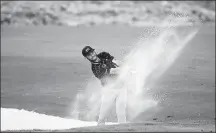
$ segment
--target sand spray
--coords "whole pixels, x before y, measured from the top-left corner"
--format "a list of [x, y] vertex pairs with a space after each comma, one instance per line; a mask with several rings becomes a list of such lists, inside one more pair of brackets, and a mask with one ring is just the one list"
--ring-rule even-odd
[[[92, 120], [97, 120], [98, 116], [102, 115], [105, 117], [109, 114], [109, 110], [115, 107], [116, 101], [115, 97], [121, 97], [119, 101], [117, 106], [123, 107], [117, 110], [117, 116], [122, 117], [126, 117], [122, 113], [126, 112], [127, 121], [130, 121], [134, 119], [140, 114], [145, 111], [149, 109], [154, 109], [154, 107], [157, 107], [159, 101], [154, 99], [148, 92], [151, 88], [149, 88], [147, 82], [150, 77], [155, 77], [152, 79], [156, 80], [172, 65], [183, 49], [196, 34], [198, 30], [195, 25], [195, 22], [186, 25], [187, 20], [187, 16], [184, 17], [176, 15], [172, 15], [168, 17], [158, 25], [150, 28], [146, 28], [138, 39], [134, 43], [129, 53], [125, 57], [122, 64], [119, 74], [118, 78], [110, 84], [104, 87], [100, 86], [100, 82], [96, 81], [96, 79], [91, 79], [86, 87], [84, 92], [79, 93], [77, 97], [73, 103], [73, 109], [71, 115], [75, 118], [79, 119]], [[112, 105], [102, 101], [104, 100], [109, 100], [109, 98], [113, 99]], [[106, 109], [101, 110], [101, 105], [105, 105]], [[101, 100], [104, 95], [107, 97]], [[127, 106], [120, 106], [124, 104]], [[83, 111], [84, 113], [80, 113]]]

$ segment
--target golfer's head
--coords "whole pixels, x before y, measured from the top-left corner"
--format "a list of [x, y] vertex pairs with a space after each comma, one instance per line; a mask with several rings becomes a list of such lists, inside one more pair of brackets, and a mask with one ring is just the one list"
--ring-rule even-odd
[[85, 46], [82, 50], [82, 53], [84, 57], [85, 57], [90, 61], [95, 61], [97, 59], [97, 55], [95, 51], [95, 49], [94, 49], [89, 46]]

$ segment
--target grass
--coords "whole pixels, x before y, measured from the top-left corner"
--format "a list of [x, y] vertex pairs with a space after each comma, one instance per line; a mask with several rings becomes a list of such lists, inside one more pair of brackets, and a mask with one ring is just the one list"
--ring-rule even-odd
[[177, 14], [181, 14], [188, 15], [191, 17], [188, 21], [196, 20], [198, 19], [202, 21], [202, 23], [209, 22], [215, 22], [215, 1], [199, 1], [201, 2], [191, 1], [186, 2], [184, 1], [171, 1], [157, 2], [159, 1], [152, 2], [144, 1], [140, 2], [128, 1], [121, 2], [107, 1], [103, 2], [85, 1], [77, 1], [71, 2], [67, 1], [63, 2], [54, 2], [48, 1], [44, 2], [38, 1], [1, 1], [1, 24], [31, 25], [63, 25], [72, 26], [83, 25], [87, 25], [110, 24], [127, 24], [136, 26], [156, 23], [160, 23], [161, 19], [173, 13]]

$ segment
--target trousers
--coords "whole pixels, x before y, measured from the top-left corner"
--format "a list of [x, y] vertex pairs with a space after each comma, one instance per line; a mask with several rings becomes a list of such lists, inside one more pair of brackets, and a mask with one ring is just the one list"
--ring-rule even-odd
[[107, 85], [103, 86], [102, 92], [101, 103], [100, 110], [99, 114], [98, 123], [105, 123], [105, 119], [113, 104], [115, 104], [116, 108], [116, 112], [118, 121], [118, 123], [126, 123], [127, 119], [126, 117], [127, 115], [127, 90], [126, 88], [122, 88], [122, 86], [117, 84], [113, 84], [115, 85]]

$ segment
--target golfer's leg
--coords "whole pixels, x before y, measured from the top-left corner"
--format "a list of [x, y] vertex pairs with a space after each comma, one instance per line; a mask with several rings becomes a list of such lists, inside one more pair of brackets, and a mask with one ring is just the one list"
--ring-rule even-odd
[[126, 119], [127, 114], [126, 113], [127, 99], [127, 91], [126, 89], [122, 89], [119, 93], [116, 100], [116, 112], [118, 120], [118, 123], [126, 123], [127, 119], [126, 121], [127, 117]]
[[98, 99], [101, 99], [101, 97], [97, 97], [99, 98], [96, 100], [92, 101], [89, 102], [92, 102], [87, 105], [90, 107], [90, 111], [86, 114], [86, 119], [89, 120], [97, 120], [98, 118], [97, 117], [99, 113], [100, 109], [101, 101], [99, 100]]
[[116, 93], [112, 91], [106, 91], [102, 94], [101, 103], [99, 117], [98, 121], [98, 125], [100, 125], [100, 123], [105, 123], [105, 118], [107, 114], [107, 113], [110, 109], [112, 105], [114, 102], [116, 95]]

